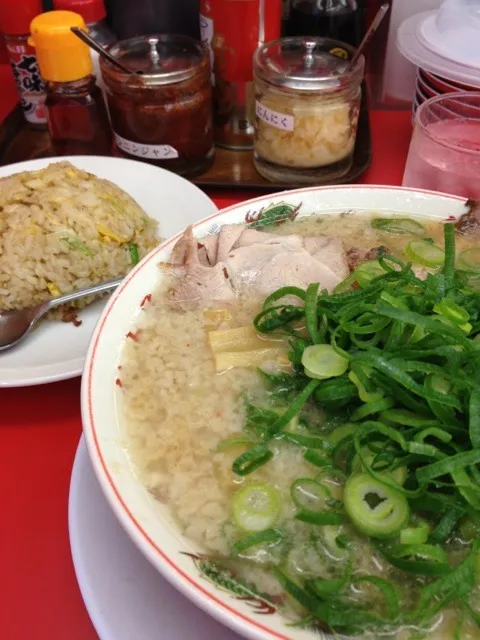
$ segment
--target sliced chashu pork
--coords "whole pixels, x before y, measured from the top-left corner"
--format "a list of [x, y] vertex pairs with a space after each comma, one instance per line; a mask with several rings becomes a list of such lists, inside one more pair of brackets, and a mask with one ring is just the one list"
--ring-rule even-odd
[[252, 293], [264, 297], [279, 288], [287, 285], [305, 288], [312, 282], [319, 282], [321, 288], [331, 291], [348, 275], [349, 271], [342, 242], [336, 239], [324, 237], [305, 238], [294, 234], [282, 236], [250, 229], [243, 225], [224, 225], [218, 235], [195, 239], [190, 226], [178, 241], [172, 252], [170, 267], [174, 267], [179, 278], [170, 292], [173, 305], [181, 306], [192, 301], [201, 301], [206, 304], [233, 301], [238, 293]]
[[467, 235], [476, 234], [476, 235], [480, 234], [480, 202], [470, 198], [464, 203], [468, 211], [460, 217], [455, 224], [456, 232]]
[[169, 263], [161, 263], [161, 267], [169, 269], [179, 280], [170, 292], [172, 304], [181, 306], [185, 303], [192, 301], [203, 300], [230, 302], [234, 300], [235, 295], [223, 264], [210, 265], [206, 262], [205, 249], [193, 235], [192, 227], [189, 226], [173, 248]]

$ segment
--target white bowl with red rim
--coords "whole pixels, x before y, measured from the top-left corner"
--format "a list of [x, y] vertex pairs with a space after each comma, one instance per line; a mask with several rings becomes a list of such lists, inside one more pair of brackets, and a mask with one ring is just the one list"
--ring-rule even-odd
[[480, 89], [471, 85], [467, 85], [443, 78], [439, 76], [429, 72], [424, 69], [419, 69], [419, 75], [425, 83], [426, 82], [432, 88], [436, 90], [438, 94], [445, 93], [449, 93], [453, 91], [477, 91]]
[[416, 91], [416, 95], [418, 99], [419, 104], [421, 104], [426, 101], [431, 97], [425, 93], [417, 81]]
[[421, 92], [421, 95], [425, 95], [427, 98], [434, 97], [440, 94], [440, 92], [433, 88], [423, 80], [419, 70], [417, 73], [417, 77], [416, 82], [417, 90]]
[[[180, 534], [167, 508], [157, 502], [139, 481], [129, 458], [121, 411], [121, 389], [117, 383], [119, 374], [118, 367], [127, 333], [131, 331], [143, 300], [156, 288], [162, 276], [157, 263], [167, 261], [179, 233], [153, 251], [137, 265], [111, 297], [95, 329], [87, 355], [82, 384], [81, 399], [83, 427], [90, 457], [100, 485], [117, 518], [133, 541], [157, 570], [187, 597], [207, 612], [246, 638], [258, 640], [317, 640], [333, 637], [307, 629], [291, 628], [276, 607], [257, 598], [246, 600], [218, 587], [201, 576], [195, 556], [203, 551]], [[391, 212], [442, 220], [465, 213], [465, 199], [455, 196], [399, 187], [351, 185], [347, 186], [308, 188], [265, 196], [230, 207], [194, 224], [194, 234], [200, 237], [212, 232], [223, 224], [242, 223], [248, 214], [253, 215], [272, 203], [300, 206], [299, 216], [361, 210], [373, 211], [377, 214]]]

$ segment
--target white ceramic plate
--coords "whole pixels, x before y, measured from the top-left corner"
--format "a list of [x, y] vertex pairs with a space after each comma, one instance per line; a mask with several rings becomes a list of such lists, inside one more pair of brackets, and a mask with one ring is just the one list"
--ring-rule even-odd
[[239, 636], [216, 621], [187, 600], [164, 579], [144, 557], [125, 533], [106, 501], [95, 476], [82, 438], [78, 447], [72, 473], [69, 498], [69, 531], [72, 556], [79, 585], [86, 607], [100, 640], [194, 640], [239, 640]]
[[[216, 206], [204, 193], [193, 184], [171, 172], [144, 163], [118, 158], [90, 156], [76, 156], [33, 160], [0, 168], [0, 178], [20, 172], [41, 169], [56, 161], [69, 161], [76, 166], [115, 183], [133, 197], [149, 216], [159, 221], [159, 234], [163, 237], [168, 237], [190, 224], [216, 211]], [[46, 383], [81, 375], [88, 345], [94, 327], [105, 305], [103, 300], [91, 305], [81, 312], [82, 325], [76, 328], [72, 323], [43, 322], [32, 335], [17, 347], [0, 354], [0, 387], [15, 387]]]
[[[132, 271], [109, 301], [96, 328], [88, 351], [82, 385], [82, 416], [85, 436], [95, 472], [110, 504], [128, 534], [154, 566], [175, 586], [206, 611], [245, 637], [261, 640], [271, 639], [292, 640], [318, 640], [323, 636], [303, 629], [291, 629], [274, 609], [257, 598], [241, 599], [226, 590], [220, 590], [202, 574], [198, 558], [191, 558], [202, 551], [180, 535], [167, 509], [156, 501], [138, 481], [130, 463], [122, 432], [122, 421], [117, 400], [121, 391], [116, 384], [118, 362], [126, 335], [144, 297], [156, 287], [161, 276], [157, 263], [167, 260], [176, 238], [172, 238], [148, 256]], [[247, 213], [253, 214], [271, 203], [287, 203], [295, 207], [301, 204], [299, 216], [349, 210], [372, 210], [376, 212], [396, 212], [442, 219], [465, 212], [464, 198], [404, 188], [353, 186], [346, 187], [325, 187], [305, 189], [261, 197], [214, 214], [194, 226], [196, 235], [203, 236], [223, 224], [244, 222]]]

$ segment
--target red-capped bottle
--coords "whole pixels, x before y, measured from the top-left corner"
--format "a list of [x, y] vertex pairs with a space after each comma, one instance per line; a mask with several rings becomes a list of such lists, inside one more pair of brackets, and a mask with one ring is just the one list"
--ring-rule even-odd
[[42, 0], [0, 0], [0, 31], [4, 37], [11, 67], [15, 78], [21, 101], [21, 105], [27, 123], [33, 128], [46, 129], [45, 94], [44, 84], [40, 75], [35, 51], [28, 43], [31, 21], [43, 11]]
[[280, 37], [281, 31], [282, 0], [200, 0], [200, 23], [201, 39], [210, 48], [214, 90], [213, 96], [214, 108], [215, 142], [219, 146], [239, 150], [252, 148], [254, 135], [253, 66], [253, 55], [260, 44]]

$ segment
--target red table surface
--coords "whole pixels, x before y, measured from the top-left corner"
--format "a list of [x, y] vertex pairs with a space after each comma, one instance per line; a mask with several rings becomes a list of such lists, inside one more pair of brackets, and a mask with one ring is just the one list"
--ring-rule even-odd
[[[0, 503], [2, 512], [0, 540], [0, 638], [7, 640], [92, 640], [97, 637], [84, 607], [76, 581], [70, 554], [67, 523], [68, 491], [73, 460], [81, 432], [80, 403], [80, 378], [44, 386], [0, 390]], [[373, 142], [373, 164], [361, 179], [362, 183], [399, 185], [401, 181], [411, 132], [410, 112], [372, 112], [371, 119]], [[256, 195], [239, 191], [208, 193], [220, 208]], [[11, 108], [6, 102], [3, 89], [0, 93], [0, 115]]]

